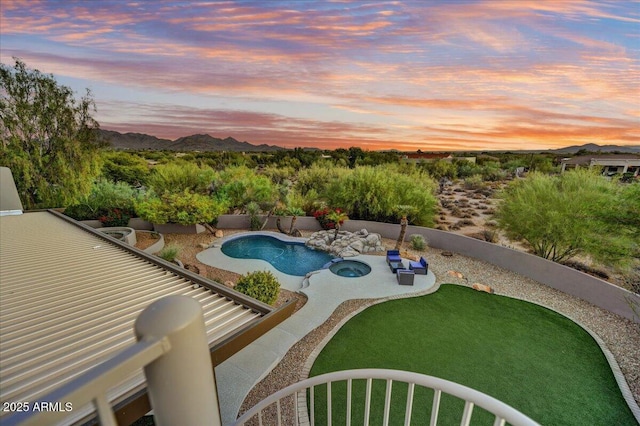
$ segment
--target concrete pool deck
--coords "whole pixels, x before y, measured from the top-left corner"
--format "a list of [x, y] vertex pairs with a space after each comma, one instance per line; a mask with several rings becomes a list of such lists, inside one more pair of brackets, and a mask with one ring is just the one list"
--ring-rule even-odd
[[[266, 261], [260, 260], [234, 259], [221, 252], [221, 245], [229, 239], [236, 238], [242, 234], [237, 234], [218, 242], [212, 247], [201, 252], [197, 256], [198, 260], [206, 264], [243, 274], [247, 272], [269, 270], [279, 279], [282, 288], [303, 293], [308, 297], [308, 301], [300, 310], [245, 348], [218, 366], [215, 371], [223, 426], [236, 420], [241, 405], [249, 391], [276, 366], [292, 346], [307, 334], [326, 321], [337, 307], [346, 300], [368, 298], [395, 298], [426, 293], [435, 286], [435, 276], [430, 272], [426, 275], [415, 275], [414, 286], [401, 286], [387, 265], [385, 256], [375, 255], [362, 255], [351, 258], [368, 264], [372, 269], [371, 273], [363, 277], [349, 278], [339, 276], [326, 269], [309, 274], [307, 280], [303, 277], [287, 275], [278, 271]], [[306, 239], [290, 238], [277, 233], [261, 232], [286, 241], [303, 241]], [[248, 235], [259, 235], [255, 232]]]

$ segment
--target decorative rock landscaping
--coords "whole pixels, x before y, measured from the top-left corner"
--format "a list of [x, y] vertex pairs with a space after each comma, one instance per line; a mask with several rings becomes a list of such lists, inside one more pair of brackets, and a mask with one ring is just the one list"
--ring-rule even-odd
[[339, 231], [337, 237], [334, 241], [335, 234], [335, 230], [326, 230], [318, 231], [312, 234], [306, 243], [306, 245], [312, 248], [328, 252], [338, 257], [352, 257], [361, 254], [370, 254], [376, 252], [383, 252], [386, 250], [382, 242], [380, 234], [374, 233], [369, 233], [366, 229], [362, 229], [353, 233], [345, 231]]

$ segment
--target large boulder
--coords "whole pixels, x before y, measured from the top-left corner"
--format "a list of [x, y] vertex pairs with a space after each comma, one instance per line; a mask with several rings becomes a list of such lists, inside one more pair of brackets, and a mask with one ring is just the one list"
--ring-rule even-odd
[[384, 248], [380, 235], [375, 233], [370, 233], [363, 229], [354, 233], [343, 231], [339, 231], [336, 238], [334, 230], [325, 230], [314, 232], [306, 243], [307, 246], [328, 252], [338, 257], [351, 257], [363, 253], [384, 252]]

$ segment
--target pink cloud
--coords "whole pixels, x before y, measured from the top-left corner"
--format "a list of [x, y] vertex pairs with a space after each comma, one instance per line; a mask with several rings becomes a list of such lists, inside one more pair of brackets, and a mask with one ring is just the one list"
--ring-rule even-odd
[[[513, 0], [468, 2], [354, 2], [292, 3], [287, 9], [271, 2], [134, 3], [114, 2], [107, 7], [98, 2], [3, 1], [0, 17], [3, 34], [2, 61], [13, 55], [25, 59], [27, 64], [63, 77], [128, 88], [143, 93], [176, 94], [176, 103], [185, 105], [185, 95], [211, 98], [210, 109], [152, 106], [141, 111], [126, 98], [118, 107], [107, 104], [114, 99], [97, 99], [105, 126], [121, 129], [128, 125], [151, 129], [171, 138], [218, 129], [269, 143], [284, 143], [381, 146], [386, 143], [406, 147], [452, 144], [516, 146], [521, 143], [561, 145], [567, 141], [605, 139], [627, 144], [637, 143], [637, 96], [640, 78], [637, 52], [618, 40], [638, 35], [624, 28], [612, 37], [597, 35], [587, 27], [602, 19], [624, 27], [637, 22], [639, 14], [614, 2]], [[224, 102], [263, 104], [262, 111], [228, 111]], [[286, 104], [296, 111], [295, 117], [268, 111], [272, 106]]]

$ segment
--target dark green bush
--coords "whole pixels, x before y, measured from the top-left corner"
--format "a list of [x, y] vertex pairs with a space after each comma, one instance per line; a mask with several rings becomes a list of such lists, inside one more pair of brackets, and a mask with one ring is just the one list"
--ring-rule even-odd
[[138, 195], [137, 191], [129, 185], [123, 182], [119, 182], [115, 183], [107, 180], [99, 180], [93, 184], [90, 193], [65, 209], [64, 214], [77, 220], [87, 220], [98, 219], [101, 217], [110, 218], [117, 218], [125, 215], [132, 216], [134, 209], [134, 203]]
[[146, 161], [136, 154], [122, 151], [107, 151], [102, 154], [104, 162], [102, 168], [102, 176], [108, 180], [115, 182], [124, 182], [133, 186], [146, 185], [150, 171]]
[[272, 305], [277, 299], [280, 288], [280, 284], [275, 276], [270, 271], [255, 271], [247, 274], [241, 277], [236, 284], [235, 289], [240, 292], [270, 305]]
[[75, 204], [68, 207], [63, 211], [65, 215], [79, 221], [86, 220], [92, 220], [97, 219], [97, 211], [93, 209], [89, 205], [85, 204]]

